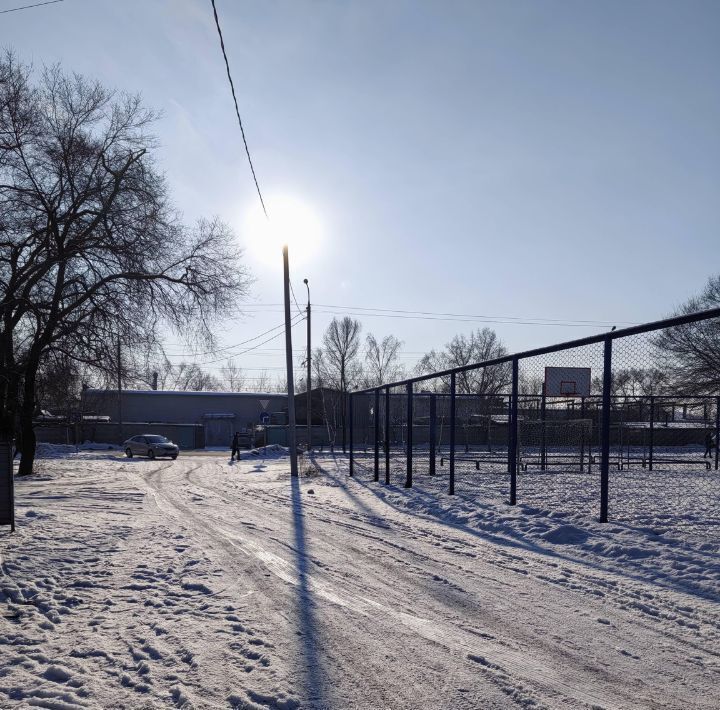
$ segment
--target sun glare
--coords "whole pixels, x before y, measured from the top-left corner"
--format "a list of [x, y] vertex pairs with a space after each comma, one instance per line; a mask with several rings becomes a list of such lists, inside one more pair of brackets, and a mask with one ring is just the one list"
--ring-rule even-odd
[[244, 214], [242, 236], [249, 253], [265, 262], [276, 263], [280, 259], [282, 246], [288, 244], [294, 263], [306, 261], [313, 256], [322, 240], [323, 234], [323, 225], [318, 215], [309, 204], [295, 197], [283, 195], [268, 198], [266, 202], [269, 219], [265, 215], [259, 203], [253, 206]]

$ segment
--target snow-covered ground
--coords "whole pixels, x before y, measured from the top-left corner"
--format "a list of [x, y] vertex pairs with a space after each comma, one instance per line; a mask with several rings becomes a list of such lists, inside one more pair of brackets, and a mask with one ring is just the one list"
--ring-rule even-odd
[[[616, 523], [651, 529], [657, 533], [695, 540], [700, 545], [703, 540], [720, 543], [720, 472], [714, 469], [714, 458], [703, 458], [704, 447], [688, 446], [684, 447], [655, 447], [652, 471], [649, 467], [648, 450], [641, 447], [619, 449], [613, 446], [609, 476], [609, 518]], [[599, 456], [594, 449], [589, 468], [587, 450], [581, 455], [578, 447], [551, 447], [548, 451], [548, 467], [544, 471], [539, 468], [539, 450], [525, 449], [521, 458], [517, 481], [517, 500], [525, 505], [547, 511], [577, 515], [581, 518], [598, 518], [600, 514], [600, 485]], [[483, 447], [472, 447], [466, 452], [460, 446], [456, 452], [456, 492], [472, 495], [480, 500], [495, 499], [498, 503], [509, 499], [510, 477], [507, 471], [507, 450], [497, 447], [490, 453]], [[449, 482], [449, 451], [445, 448], [437, 453], [435, 475], [430, 477], [430, 455], [427, 447], [416, 447], [413, 452], [414, 481], [440, 492], [447, 492]], [[406, 476], [406, 453], [400, 446], [390, 449], [391, 482], [402, 486]], [[357, 475], [368, 479], [373, 477], [374, 451], [365, 447], [356, 451]], [[385, 479], [385, 460], [382, 450], [379, 454], [380, 478]]]
[[302, 462], [302, 479], [292, 481], [283, 451], [259, 452], [231, 465], [226, 454], [183, 455], [176, 461], [126, 459], [111, 451], [66, 451], [53, 446], [39, 462], [39, 474], [16, 482], [18, 531], [13, 535], [0, 528], [0, 707], [93, 708], [507, 708], [717, 708], [720, 704], [720, 552], [715, 539], [702, 543], [644, 527], [595, 523], [589, 516], [527, 502], [511, 509], [498, 498], [447, 497], [423, 481], [411, 490], [347, 477], [347, 460], [326, 455]]

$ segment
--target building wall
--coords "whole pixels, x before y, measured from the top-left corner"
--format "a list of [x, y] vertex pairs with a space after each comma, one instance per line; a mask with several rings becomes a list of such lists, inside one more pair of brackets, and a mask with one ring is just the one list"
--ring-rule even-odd
[[[121, 393], [122, 422], [152, 422], [194, 424], [204, 424], [215, 415], [232, 415], [232, 425], [237, 429], [244, 429], [248, 426], [260, 423], [261, 414], [281, 411], [287, 408], [287, 398], [286, 394], [268, 393], [226, 393], [126, 390]], [[83, 394], [82, 410], [84, 414], [110, 415], [112, 421], [120, 421], [117, 390], [104, 390], [86, 389]], [[267, 402], [265, 410], [260, 402]]]
[[204, 426], [196, 424], [124, 423], [122, 429], [117, 422], [85, 422], [81, 424], [68, 424], [49, 426], [35, 426], [35, 432], [38, 442], [54, 444], [80, 444], [86, 442], [103, 443], [119, 445], [132, 436], [146, 434], [157, 434], [168, 437], [182, 449], [204, 448], [205, 444]]

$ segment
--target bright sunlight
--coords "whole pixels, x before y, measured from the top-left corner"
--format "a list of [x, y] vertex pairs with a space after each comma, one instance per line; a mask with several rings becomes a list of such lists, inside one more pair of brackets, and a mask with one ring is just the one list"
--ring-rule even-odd
[[283, 244], [289, 244], [292, 262], [296, 264], [306, 262], [313, 257], [323, 238], [323, 222], [313, 208], [306, 202], [296, 197], [285, 195], [267, 197], [266, 202], [269, 219], [265, 215], [260, 204], [256, 203], [243, 215], [241, 236], [250, 256], [266, 263], [279, 263]]

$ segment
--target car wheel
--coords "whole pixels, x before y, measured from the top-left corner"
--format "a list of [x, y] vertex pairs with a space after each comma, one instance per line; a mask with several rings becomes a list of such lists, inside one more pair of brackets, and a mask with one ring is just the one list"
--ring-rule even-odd
[[133, 457], [133, 453], [131, 449], [128, 447], [125, 452], [127, 458], [131, 458]]
[[178, 456], [177, 454], [171, 456], [172, 460], [176, 460]]
[[155, 454], [154, 450], [150, 448], [148, 451], [148, 456], [150, 459], [154, 459], [155, 458]]

